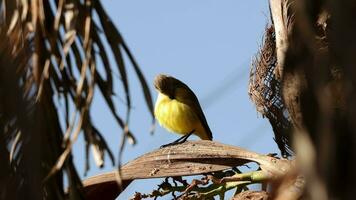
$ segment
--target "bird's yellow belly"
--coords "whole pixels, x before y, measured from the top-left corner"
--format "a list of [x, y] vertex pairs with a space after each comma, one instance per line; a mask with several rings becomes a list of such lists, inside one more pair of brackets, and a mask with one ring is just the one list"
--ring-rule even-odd
[[173, 99], [173, 100], [166, 96], [161, 93], [158, 97], [155, 107], [155, 114], [156, 118], [160, 124], [162, 126], [169, 130], [169, 131], [181, 134], [187, 134], [191, 132], [196, 129], [196, 128], [199, 123], [199, 119], [194, 112], [189, 106], [178, 101]]

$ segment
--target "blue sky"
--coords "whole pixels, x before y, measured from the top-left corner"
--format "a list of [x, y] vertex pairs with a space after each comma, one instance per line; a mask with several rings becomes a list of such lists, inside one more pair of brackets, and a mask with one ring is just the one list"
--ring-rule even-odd
[[[119, 29], [139, 64], [148, 82], [155, 101], [157, 95], [152, 83], [155, 76], [160, 73], [165, 73], [173, 76], [183, 81], [194, 91], [201, 103], [206, 117], [214, 136], [214, 140], [224, 143], [238, 146], [261, 153], [279, 152], [273, 140], [273, 132], [267, 120], [261, 117], [257, 112], [247, 93], [249, 71], [251, 60], [255, 55], [261, 43], [265, 25], [269, 21], [268, 6], [268, 1], [206, 0], [192, 0], [168, 1], [160, 0], [140, 1], [136, 0], [124, 1], [107, 1], [102, 1], [113, 21]], [[127, 66], [133, 102], [133, 109], [129, 126], [138, 139], [138, 144], [134, 146], [127, 146], [124, 152], [123, 163], [127, 162], [162, 145], [177, 139], [178, 135], [169, 133], [157, 124], [154, 135], [149, 134], [151, 119], [144, 101], [140, 86], [131, 66]], [[122, 131], [116, 124], [104, 103], [99, 91], [96, 91], [93, 104], [94, 123], [102, 132], [116, 156]], [[150, 192], [161, 180], [139, 180], [132, 183], [118, 199], [127, 199], [133, 195], [135, 191]], [[74, 160], [83, 179], [84, 159], [84, 149], [82, 137], [74, 147]], [[114, 100], [122, 117], [125, 113], [122, 89], [118, 73], [114, 73], [117, 96]], [[108, 161], [103, 169], [97, 169], [91, 157], [91, 169], [87, 176], [94, 175], [115, 169]]]

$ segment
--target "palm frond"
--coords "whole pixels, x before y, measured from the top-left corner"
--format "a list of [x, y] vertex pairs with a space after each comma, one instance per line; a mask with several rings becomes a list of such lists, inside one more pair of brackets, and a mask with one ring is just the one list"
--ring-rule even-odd
[[[1, 35], [6, 41], [1, 43], [1, 69], [2, 79], [0, 84], [2, 98], [1, 107], [1, 126], [3, 133], [0, 139], [0, 143], [9, 148], [2, 149], [0, 157], [7, 158], [8, 163], [4, 167], [14, 173], [20, 179], [27, 180], [31, 185], [33, 181], [24, 176], [28, 173], [24, 168], [22, 174], [16, 171], [29, 164], [36, 165], [33, 178], [37, 180], [37, 196], [52, 199], [64, 199], [63, 184], [63, 176], [67, 177], [69, 185], [69, 198], [83, 198], [80, 191], [81, 185], [80, 180], [71, 157], [71, 150], [80, 133], [84, 134], [87, 161], [91, 150], [96, 163], [100, 168], [104, 163], [104, 156], [107, 152], [112, 163], [115, 163], [114, 157], [100, 131], [92, 121], [91, 106], [95, 89], [98, 88], [116, 121], [123, 131], [123, 146], [127, 141], [136, 142], [134, 135], [129, 131], [128, 127], [131, 105], [129, 78], [127, 71], [128, 64], [123, 57], [127, 55], [141, 84], [146, 102], [153, 119], [153, 107], [152, 98], [146, 81], [126, 43], [99, 1], [86, 0], [82, 1], [76, 0], [37, 0], [9, 1], [1, 1], [0, 22]], [[119, 71], [127, 106], [127, 113], [119, 114], [114, 103], [113, 80], [112, 73], [114, 65]], [[110, 63], [107, 48], [113, 53], [116, 63]], [[58, 104], [63, 104], [63, 115], [59, 109]], [[16, 185], [15, 188], [27, 188], [23, 185]], [[29, 157], [34, 157], [34, 162], [30, 162]], [[84, 169], [89, 170], [89, 161]], [[4, 95], [10, 92], [10, 88], [13, 95]]]

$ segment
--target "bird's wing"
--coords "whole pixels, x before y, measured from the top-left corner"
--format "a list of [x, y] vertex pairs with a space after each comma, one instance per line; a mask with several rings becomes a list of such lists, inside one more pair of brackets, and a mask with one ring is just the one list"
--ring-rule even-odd
[[213, 138], [212, 133], [209, 127], [206, 119], [202, 109], [198, 100], [198, 99], [194, 93], [188, 86], [183, 83], [184, 85], [183, 91], [178, 91], [182, 89], [183, 88], [178, 88], [176, 92], [180, 92], [182, 96], [186, 96], [178, 100], [181, 102], [187, 105], [193, 109], [196, 114], [197, 114], [200, 121], [206, 132], [207, 133], [210, 140]]

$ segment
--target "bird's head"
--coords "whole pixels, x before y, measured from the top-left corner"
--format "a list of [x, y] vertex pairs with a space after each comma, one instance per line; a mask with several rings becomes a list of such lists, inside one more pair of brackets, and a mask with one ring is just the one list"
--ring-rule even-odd
[[167, 75], [161, 74], [160, 74], [155, 77], [154, 84], [155, 88], [161, 93], [167, 96], [172, 99], [176, 99], [175, 98], [176, 89], [181, 85], [181, 82], [173, 77]]

